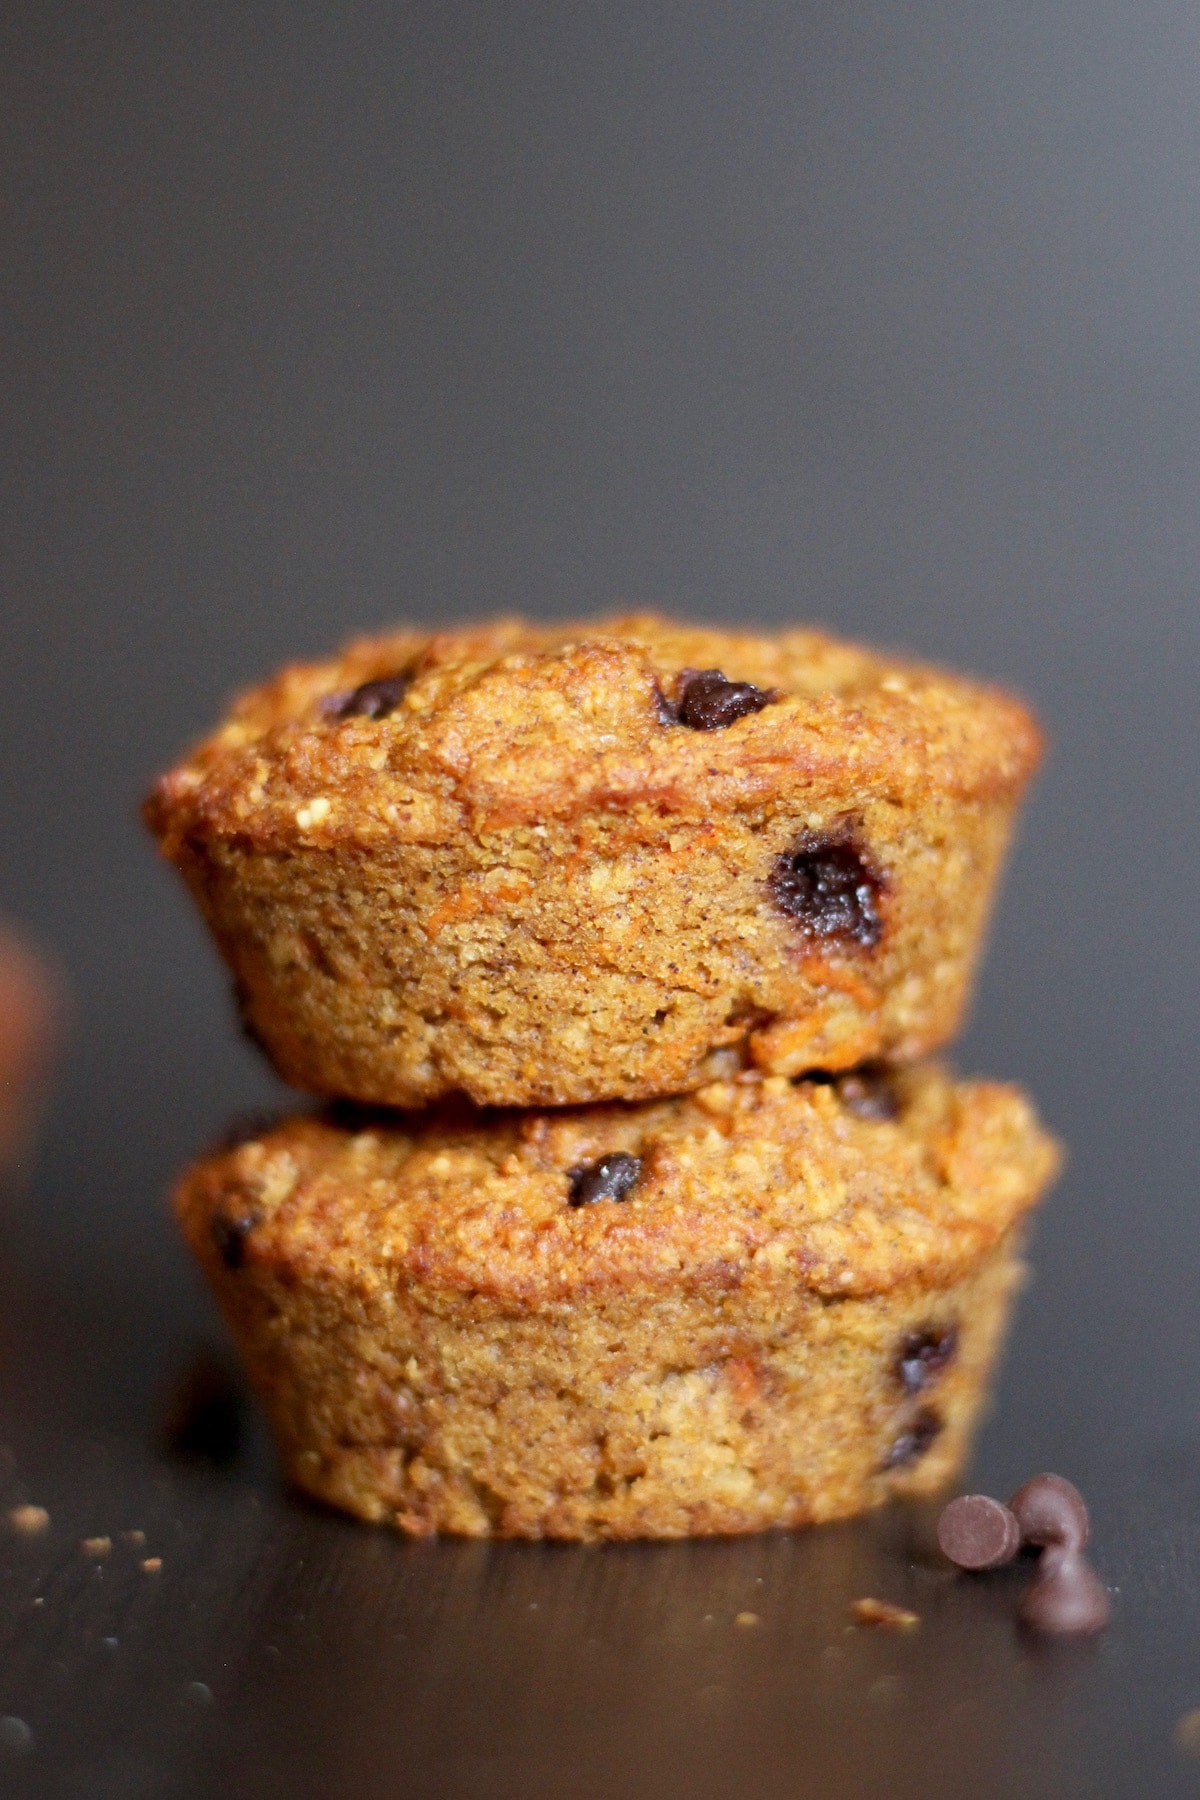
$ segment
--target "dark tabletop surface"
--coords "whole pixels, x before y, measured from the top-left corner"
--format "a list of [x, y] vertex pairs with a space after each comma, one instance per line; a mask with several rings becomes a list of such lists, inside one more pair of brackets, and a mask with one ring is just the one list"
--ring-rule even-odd
[[[1192, 1795], [1200, 1778], [1179, 1721], [1200, 1705], [1200, 1218], [1196, 1033], [1200, 640], [1200, 14], [1180, 0], [877, 3], [281, 4], [17, 4], [0, 18], [0, 901], [65, 967], [75, 997], [70, 1043], [42, 1138], [0, 1214], [0, 1501], [48, 1508], [43, 1537], [0, 1540], [0, 1792], [52, 1800], [449, 1800]], [[403, 1543], [290, 1498], [163, 1208], [172, 1174], [231, 1114], [279, 1094], [232, 1030], [224, 983], [182, 896], [141, 837], [134, 806], [147, 781], [244, 681], [390, 618], [450, 621], [499, 608], [558, 615], [645, 603], [717, 620], [819, 620], [1018, 684], [1047, 719], [1053, 751], [1024, 824], [961, 1066], [1027, 1081], [1071, 1158], [1045, 1216], [973, 1482], [999, 1494], [1048, 1466], [1085, 1489], [1116, 1618], [1100, 1642], [1036, 1646], [1013, 1626], [1022, 1572], [959, 1581], [940, 1566], [918, 1513], [762, 1540], [609, 1548]], [[849, 1629], [848, 1604], [872, 1593], [921, 1613], [912, 1635]]]

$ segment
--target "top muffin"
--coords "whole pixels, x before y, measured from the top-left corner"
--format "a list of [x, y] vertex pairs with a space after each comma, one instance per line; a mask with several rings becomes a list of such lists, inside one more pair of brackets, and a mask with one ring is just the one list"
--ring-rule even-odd
[[286, 1080], [318, 1093], [410, 1107], [458, 1091], [485, 1105], [562, 1104], [686, 1092], [721, 1073], [734, 1050], [772, 1074], [844, 1068], [868, 1058], [912, 1059], [947, 1040], [959, 1024], [1018, 800], [1039, 756], [1039, 731], [1023, 705], [1000, 691], [799, 629], [773, 637], [717, 632], [638, 615], [589, 625], [535, 627], [515, 620], [435, 635], [407, 632], [356, 642], [331, 662], [293, 666], [237, 702], [228, 721], [153, 788], [145, 814], [165, 853], [182, 871], [234, 973], [243, 1020]]

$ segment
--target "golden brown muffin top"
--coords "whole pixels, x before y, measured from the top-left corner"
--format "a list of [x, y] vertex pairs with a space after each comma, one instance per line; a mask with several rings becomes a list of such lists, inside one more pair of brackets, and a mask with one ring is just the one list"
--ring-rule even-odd
[[176, 1203], [192, 1243], [231, 1269], [259, 1264], [298, 1282], [328, 1277], [367, 1290], [412, 1285], [453, 1303], [469, 1297], [520, 1311], [568, 1305], [587, 1295], [661, 1291], [670, 1287], [732, 1289], [759, 1271], [788, 1278], [827, 1297], [878, 1294], [909, 1280], [944, 1282], [986, 1252], [1036, 1200], [1058, 1167], [1058, 1151], [1020, 1089], [979, 1081], [956, 1083], [934, 1065], [890, 1075], [856, 1073], [833, 1082], [741, 1074], [684, 1097], [638, 1106], [602, 1106], [548, 1113], [446, 1114], [410, 1124], [391, 1116], [298, 1116], [196, 1164], [182, 1182]]
[[[434, 635], [409, 631], [357, 641], [329, 662], [293, 665], [236, 701], [228, 721], [154, 787], [146, 818], [171, 855], [190, 837], [238, 839], [262, 845], [448, 841], [465, 827], [478, 832], [646, 803], [679, 818], [770, 807], [782, 796], [907, 800], [935, 790], [966, 797], [1021, 788], [1041, 754], [1038, 728], [1021, 703], [999, 690], [801, 629], [765, 636], [709, 630], [642, 615], [546, 628], [511, 619]], [[727, 682], [695, 682], [717, 670]]]

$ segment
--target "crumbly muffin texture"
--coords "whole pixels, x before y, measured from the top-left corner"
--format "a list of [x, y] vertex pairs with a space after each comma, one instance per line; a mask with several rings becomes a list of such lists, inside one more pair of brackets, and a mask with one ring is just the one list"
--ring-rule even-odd
[[578, 1539], [742, 1532], [844, 1517], [900, 1492], [931, 1492], [960, 1468], [1018, 1278], [1021, 1221], [1055, 1171], [1056, 1151], [1018, 1090], [919, 1069], [794, 1082], [749, 1071], [669, 1102], [536, 1114], [447, 1113], [410, 1124], [370, 1114], [297, 1117], [199, 1162], [180, 1183], [176, 1211], [274, 1423], [286, 1471], [303, 1490], [356, 1514], [410, 1531]]
[[317, 1093], [412, 1107], [458, 1092], [489, 1105], [564, 1104], [688, 1091], [720, 1073], [722, 1049], [747, 1044], [758, 1067], [778, 1075], [847, 1067], [869, 1057], [912, 1059], [950, 1038], [961, 1016], [1018, 800], [1039, 755], [1038, 731], [1023, 706], [1001, 692], [800, 630], [769, 637], [709, 631], [638, 617], [548, 630], [514, 622], [431, 636], [406, 632], [358, 643], [332, 662], [292, 668], [237, 703], [228, 722], [153, 789], [145, 816], [197, 899], [233, 972], [244, 1021], [286, 1080]]

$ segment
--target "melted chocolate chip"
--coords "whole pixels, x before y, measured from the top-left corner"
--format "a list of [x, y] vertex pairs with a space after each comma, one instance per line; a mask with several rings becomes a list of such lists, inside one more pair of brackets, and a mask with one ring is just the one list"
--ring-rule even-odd
[[884, 928], [878, 902], [882, 884], [851, 839], [842, 833], [806, 833], [794, 850], [777, 857], [769, 882], [775, 905], [813, 937], [851, 941], [868, 948], [878, 944]]
[[878, 1065], [865, 1065], [837, 1079], [836, 1085], [839, 1096], [846, 1109], [860, 1119], [875, 1122], [894, 1122], [900, 1115], [900, 1103], [887, 1070]]
[[1025, 1544], [1038, 1547], [1064, 1547], [1080, 1552], [1089, 1540], [1089, 1522], [1087, 1508], [1079, 1491], [1063, 1477], [1048, 1472], [1030, 1479], [1010, 1498], [1009, 1505], [1017, 1520]]
[[883, 1471], [899, 1470], [912, 1466], [919, 1461], [942, 1431], [944, 1423], [932, 1409], [923, 1408], [914, 1415], [909, 1424], [897, 1437], [886, 1454], [881, 1467]]
[[1039, 1562], [1035, 1578], [1020, 1607], [1020, 1621], [1030, 1629], [1048, 1635], [1087, 1634], [1098, 1632], [1108, 1624], [1111, 1614], [1111, 1604], [1106, 1590], [1084, 1557], [1075, 1550], [1062, 1546], [1046, 1548]]
[[1020, 1529], [1012, 1512], [1001, 1502], [982, 1494], [959, 1496], [943, 1510], [938, 1521], [937, 1534], [939, 1546], [948, 1559], [964, 1570], [979, 1570], [999, 1567], [1011, 1561], [1020, 1547]]
[[399, 706], [411, 682], [411, 675], [402, 672], [393, 675], [369, 680], [361, 684], [337, 704], [334, 716], [342, 720], [356, 715], [378, 720], [387, 717]]
[[731, 681], [719, 669], [697, 670], [686, 669], [681, 671], [675, 715], [680, 724], [695, 730], [709, 731], [726, 729], [738, 719], [761, 710], [778, 697], [775, 693], [763, 690], [751, 683]]
[[642, 1159], [625, 1152], [616, 1152], [603, 1157], [592, 1163], [572, 1171], [569, 1204], [574, 1208], [605, 1200], [624, 1201], [641, 1176]]
[[244, 1264], [246, 1240], [255, 1227], [261, 1222], [262, 1214], [255, 1208], [248, 1208], [242, 1212], [231, 1214], [217, 1212], [213, 1215], [210, 1228], [213, 1241], [225, 1267], [231, 1270], [240, 1269]]
[[952, 1325], [945, 1327], [929, 1327], [908, 1333], [902, 1341], [896, 1360], [896, 1372], [904, 1388], [911, 1393], [920, 1392], [937, 1380], [956, 1355], [958, 1340], [958, 1328]]

